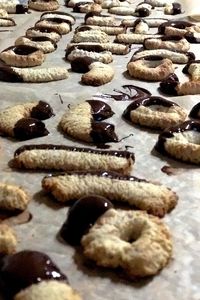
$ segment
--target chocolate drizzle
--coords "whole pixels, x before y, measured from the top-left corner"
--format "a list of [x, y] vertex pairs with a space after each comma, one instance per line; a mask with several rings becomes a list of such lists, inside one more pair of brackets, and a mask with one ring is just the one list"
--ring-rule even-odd
[[164, 131], [159, 135], [158, 140], [155, 146], [155, 149], [159, 152], [163, 154], [167, 154], [165, 150], [165, 143], [168, 138], [170, 138], [174, 137], [174, 133], [180, 133], [186, 131], [196, 131], [200, 132], [200, 122], [194, 121], [189, 120], [184, 122], [180, 125], [179, 125], [172, 127], [169, 128]]
[[131, 120], [130, 117], [130, 115], [131, 111], [135, 110], [140, 106], [147, 106], [158, 105], [166, 107], [170, 107], [176, 105], [178, 105], [177, 104], [164, 98], [155, 96], [152, 96], [145, 99], [138, 100], [133, 102], [129, 105], [128, 106], [123, 113], [123, 117], [129, 121]]
[[164, 93], [165, 94], [169, 95], [173, 95], [176, 96], [177, 94], [176, 87], [178, 86], [179, 82], [179, 80], [176, 74], [174, 73], [171, 74], [165, 79], [160, 82], [160, 88], [159, 86], [160, 91]]
[[45, 136], [49, 134], [48, 130], [45, 128], [45, 124], [39, 120], [34, 118], [23, 118], [16, 122], [16, 123], [13, 130], [15, 138], [19, 139], [20, 140], [25, 140], [34, 138], [39, 137]]
[[50, 258], [49, 256], [41, 252], [35, 251], [25, 250], [15, 254], [6, 256], [2, 260], [0, 272], [0, 279], [5, 289], [9, 294], [13, 295], [25, 288], [35, 283], [39, 283], [43, 280], [56, 280], [63, 281], [67, 282], [67, 278], [59, 269]]
[[53, 116], [54, 116], [54, 114], [52, 108], [48, 103], [43, 101], [39, 101], [39, 102], [36, 106], [32, 108], [31, 115], [32, 118], [36, 118], [40, 120], [44, 120], [48, 119]]
[[189, 114], [190, 119], [191, 118], [198, 119], [200, 120], [200, 102], [196, 104], [191, 110]]
[[194, 25], [194, 24], [191, 23], [186, 21], [175, 21], [171, 20], [173, 21], [168, 21], [163, 23], [160, 25], [159, 25], [158, 29], [158, 33], [161, 34], [165, 34], [165, 28], [168, 27], [173, 27], [179, 29], [185, 29], [186, 27], [190, 27]]
[[60, 233], [63, 239], [67, 242], [72, 245], [78, 245], [83, 235], [86, 234], [99, 217], [103, 214], [109, 209], [113, 207], [112, 203], [107, 199], [103, 197], [96, 195], [89, 195], [82, 198], [75, 202], [68, 212], [67, 219], [63, 225], [61, 229]]
[[108, 104], [102, 101], [98, 100], [86, 100], [86, 102], [88, 102], [90, 104], [92, 111], [91, 113], [94, 120], [96, 121], [100, 121], [108, 118], [113, 116], [114, 113], [111, 108]]
[[117, 101], [135, 101], [140, 99], [144, 99], [152, 95], [151, 94], [148, 90], [137, 86], [131, 85], [123, 85], [122, 88], [126, 91], [122, 91], [115, 89], [113, 90], [118, 93], [117, 95], [113, 94], [103, 94], [99, 97], [106, 98], [112, 98]]
[[104, 155], [120, 157], [128, 159], [133, 159], [134, 161], [134, 153], [126, 151], [110, 150], [109, 151], [103, 150], [98, 150], [87, 148], [76, 147], [63, 145], [43, 144], [33, 145], [35, 144], [31, 145], [25, 145], [19, 148], [15, 151], [14, 156], [18, 156], [19, 155], [23, 152], [25, 151], [36, 150], [54, 150], [56, 151], [61, 150], [77, 152], [82, 152], [87, 153]]

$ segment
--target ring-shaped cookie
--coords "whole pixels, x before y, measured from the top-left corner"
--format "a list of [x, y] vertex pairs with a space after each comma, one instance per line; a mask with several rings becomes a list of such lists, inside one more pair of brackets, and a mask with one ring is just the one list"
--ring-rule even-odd
[[149, 81], [160, 81], [166, 78], [169, 74], [174, 72], [174, 67], [172, 61], [169, 59], [163, 59], [162, 57], [158, 56], [146, 56], [136, 59], [131, 59], [131, 60], [127, 65], [127, 69], [131, 77]]
[[48, 28], [55, 29], [62, 35], [69, 33], [71, 30], [71, 22], [62, 18], [57, 17], [53, 17], [51, 18], [47, 18], [40, 20], [34, 24], [36, 28], [44, 27]]
[[135, 211], [128, 211], [109, 209], [95, 223], [87, 234], [82, 237], [81, 243], [84, 249], [84, 255], [95, 261], [98, 266], [116, 268], [121, 267], [127, 274], [130, 280], [136, 277], [143, 277], [157, 274], [160, 270], [166, 266], [172, 254], [172, 242], [168, 228], [157, 218], [149, 215], [143, 212]]
[[40, 26], [42, 27], [32, 27], [26, 30], [26, 36], [31, 38], [34, 37], [47, 37], [51, 39], [56, 42], [57, 42], [61, 39], [62, 35], [59, 32], [59, 31], [54, 28], [50, 28], [43, 26], [44, 27]]
[[50, 53], [56, 50], [57, 48], [57, 44], [51, 39], [47, 37], [43, 36], [34, 37], [30, 37], [22, 36], [23, 37], [19, 37], [15, 42], [15, 45], [22, 45], [34, 47], [44, 52], [45, 53]]
[[75, 17], [72, 15], [68, 13], [59, 11], [54, 11], [56, 12], [45, 12], [41, 15], [40, 20], [42, 20], [48, 18], [60, 18], [70, 22], [71, 25], [74, 25], [76, 21]]
[[186, 121], [180, 125], [173, 127], [169, 128], [159, 135], [158, 140], [155, 146], [155, 149], [162, 154], [167, 155], [181, 161], [196, 164], [200, 164], [200, 122], [196, 121]]
[[29, 0], [29, 3], [28, 4], [29, 8], [34, 10], [41, 11], [50, 11], [57, 10], [59, 7], [59, 2], [56, 0]]
[[0, 55], [0, 59], [10, 66], [23, 67], [29, 67], [38, 66], [42, 64], [44, 62], [45, 56], [44, 52], [34, 47], [25, 45], [22, 45], [18, 46], [13, 46], [9, 47], [1, 52]]
[[137, 124], [151, 128], [155, 128], [164, 129], [176, 125], [180, 124], [185, 121], [187, 115], [187, 111], [183, 108], [176, 104], [176, 103], [163, 98], [159, 97], [152, 96], [142, 100], [137, 100], [131, 103], [126, 109], [123, 114], [123, 117], [135, 124]]

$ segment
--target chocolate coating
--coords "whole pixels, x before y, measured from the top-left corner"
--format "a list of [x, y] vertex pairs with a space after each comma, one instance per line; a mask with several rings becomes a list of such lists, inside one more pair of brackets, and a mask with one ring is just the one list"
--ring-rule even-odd
[[20, 140], [25, 140], [40, 137], [45, 136], [49, 134], [48, 130], [45, 128], [45, 124], [39, 120], [38, 119], [30, 118], [22, 118], [16, 123], [14, 129], [13, 128], [14, 136], [14, 137]]
[[152, 95], [151, 94], [148, 90], [147, 90], [143, 88], [137, 86], [131, 85], [123, 85], [122, 87], [125, 91], [126, 92], [114, 89], [114, 91], [118, 93], [117, 95], [112, 94], [108, 94], [102, 95], [102, 96], [104, 99], [106, 95], [107, 96], [116, 100], [117, 101], [131, 101], [135, 100], [144, 99]]
[[179, 80], [176, 74], [174, 73], [171, 74], [165, 79], [160, 82], [160, 88], [161, 92], [163, 92], [164, 94], [171, 95], [175, 95], [173, 96], [177, 95], [177, 93], [176, 88], [179, 83]]
[[23, 14], [28, 13], [28, 6], [26, 5], [21, 4], [17, 4], [16, 7], [16, 14]]
[[66, 12], [56, 11], [49, 11], [51, 12], [46, 12], [42, 13], [41, 18], [40, 16], [41, 20], [45, 15], [49, 14], [54, 15], [59, 15], [61, 19], [63, 15], [64, 16], [68, 16], [74, 20], [75, 21], [76, 20], [74, 16]]
[[77, 33], [77, 32], [81, 32], [90, 30], [94, 30], [93, 29], [90, 25], [81, 25], [77, 27], [74, 32]]
[[12, 51], [17, 55], [29, 55], [39, 50], [35, 47], [24, 45], [20, 45], [18, 46], [11, 46], [7, 48], [2, 51], [3, 52], [10, 50], [14, 50]]
[[78, 57], [71, 61], [71, 67], [72, 71], [79, 73], [85, 73], [89, 71], [90, 70], [89, 68], [90, 64], [94, 62], [95, 60], [92, 58], [86, 56], [84, 57]]
[[92, 129], [90, 135], [91, 136], [94, 143], [102, 143], [113, 142], [117, 142], [118, 140], [117, 136], [115, 133], [115, 126], [112, 124], [111, 124], [104, 122], [92, 122], [91, 125], [92, 125]]
[[11, 67], [7, 66], [0, 66], [0, 79], [1, 81], [10, 82], [23, 82], [23, 77], [22, 77], [14, 71]]
[[51, 106], [46, 102], [42, 101], [39, 101], [39, 102], [36, 106], [32, 108], [31, 115], [32, 118], [35, 118], [41, 120], [45, 120], [53, 116], [54, 116], [53, 110]]
[[165, 28], [168, 27], [172, 27], [180, 29], [185, 29], [186, 27], [190, 27], [194, 25], [194, 24], [191, 23], [186, 21], [175, 21], [171, 20], [173, 21], [168, 21], [163, 23], [160, 25], [159, 25], [158, 29], [158, 33], [161, 34], [165, 34]]
[[73, 12], [78, 12], [78, 13], [82, 12], [82, 7], [83, 7], [88, 4], [91, 4], [91, 2], [83, 2], [79, 1], [81, 2], [76, 3], [74, 7], [73, 8]]
[[137, 26], [138, 25], [141, 23], [146, 23], [146, 24], [148, 23], [144, 20], [139, 18], [135, 20], [133, 24], [132, 30], [134, 33]]
[[192, 118], [196, 119], [200, 119], [200, 102], [196, 104], [191, 110], [189, 114], [189, 117]]
[[150, 10], [144, 7], [140, 7], [142, 8], [137, 8], [139, 9], [136, 8], [135, 12], [139, 14], [137, 15], [140, 17], [146, 17], [150, 15]]
[[91, 11], [91, 12], [86, 13], [84, 19], [84, 23], [86, 24], [87, 19], [91, 17], [98, 16], [102, 16], [100, 12]]
[[111, 108], [108, 104], [102, 101], [98, 100], [85, 100], [90, 104], [92, 111], [92, 116], [95, 121], [100, 121], [108, 118], [113, 116], [114, 113]]
[[187, 32], [184, 36], [187, 41], [191, 43], [200, 43], [200, 37], [196, 37], [193, 32]]
[[5, 256], [2, 261], [0, 272], [0, 279], [3, 284], [4, 288], [12, 295], [29, 286], [35, 283], [39, 283], [43, 280], [52, 280], [67, 281], [67, 277], [62, 273], [49, 256], [41, 252], [28, 250], [23, 251], [19, 252], [12, 255]]
[[71, 23], [70, 21], [60, 17], [47, 17], [45, 18], [44, 18], [35, 23], [36, 24], [42, 21], [43, 20], [45, 20], [49, 22], [58, 24], [65, 23], [69, 24], [71, 27]]
[[106, 212], [109, 209], [113, 207], [112, 203], [107, 199], [103, 197], [96, 195], [89, 195], [82, 198], [75, 202], [75, 204], [70, 208], [68, 212], [67, 219], [63, 225], [61, 229], [60, 233], [63, 239], [67, 242], [72, 245], [78, 245], [80, 242], [83, 235], [86, 234], [100, 216]]
[[182, 8], [180, 3], [174, 2], [172, 4], [173, 9], [172, 7], [173, 12], [172, 10], [172, 15], [175, 15], [183, 13], [182, 12]]
[[189, 62], [185, 65], [185, 66], [182, 71], [184, 74], [189, 74], [188, 70], [189, 70], [190, 65], [194, 63], [196, 64], [200, 64], [200, 60], [194, 60]]

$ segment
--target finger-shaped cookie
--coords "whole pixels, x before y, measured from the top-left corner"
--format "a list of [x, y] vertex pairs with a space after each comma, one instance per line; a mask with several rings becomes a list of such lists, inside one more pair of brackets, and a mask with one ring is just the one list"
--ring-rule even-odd
[[11, 18], [6, 18], [8, 17], [3, 18], [5, 17], [0, 17], [0, 27], [5, 27], [16, 26], [16, 25], [15, 21]]
[[[167, 21], [168, 21], [168, 19], [160, 18], [153, 18], [147, 17], [149, 18], [141, 19], [146, 22], [150, 28], [155, 27], [157, 28], [158, 26]], [[123, 20], [122, 20], [121, 24], [124, 26], [128, 27], [132, 27], [134, 23], [136, 20], [136, 18], [128, 18]]]
[[187, 111], [183, 108], [176, 104], [176, 103], [163, 98], [159, 97], [152, 96], [143, 100], [137, 100], [130, 104], [123, 113], [123, 117], [132, 123], [137, 124], [151, 128], [164, 129], [176, 125], [180, 124], [185, 121], [187, 115]]
[[103, 15], [99, 13], [94, 12], [90, 12], [85, 15], [85, 24], [88, 25], [106, 26], [113, 26], [118, 25], [117, 20], [116, 22], [115, 17], [108, 15]]
[[98, 266], [113, 268], [121, 268], [127, 275], [130, 280], [135, 278], [155, 275], [166, 266], [172, 255], [172, 240], [168, 229], [158, 218], [149, 215], [144, 212], [134, 211], [129, 211], [110, 209], [101, 216], [91, 228], [87, 234], [83, 236], [81, 243], [84, 249], [83, 252], [85, 256], [94, 261], [95, 261]]
[[17, 242], [16, 235], [13, 229], [9, 226], [5, 224], [1, 224], [0, 222], [0, 254], [1, 254], [5, 255], [14, 253], [16, 250]]
[[47, 1], [43, 0], [29, 0], [28, 4], [29, 8], [30, 8], [37, 11], [50, 11], [57, 10], [59, 7], [59, 2], [56, 0], [49, 0]]
[[123, 34], [118, 34], [115, 41], [119, 43], [130, 44], [141, 44], [143, 43], [145, 39], [150, 38], [160, 38], [161, 36], [162, 35], [144, 34], [128, 33], [121, 33]]
[[119, 6], [130, 6], [130, 2], [128, 1], [112, 0], [103, 0], [101, 4], [102, 8], [106, 9], [106, 8], [108, 9], [112, 7]]
[[73, 7], [77, 4], [81, 2], [84, 3], [94, 3], [94, 1], [92, 0], [65, 0], [65, 5], [68, 7]]
[[68, 59], [66, 60], [72, 61], [76, 59], [76, 58], [80, 58], [89, 57], [97, 61], [107, 64], [113, 61], [112, 53], [110, 51], [106, 51], [102, 50], [101, 52], [87, 51], [88, 50], [78, 49], [77, 47], [69, 53], [66, 58]]
[[110, 66], [106, 64], [99, 62], [94, 62], [90, 63], [86, 62], [86, 66], [87, 64], [88, 66], [89, 71], [82, 75], [81, 80], [81, 82], [87, 85], [96, 86], [100, 86], [105, 84], [109, 82], [114, 78], [114, 73], [115, 75], [114, 69]]
[[0, 66], [0, 81], [13, 82], [30, 82], [34, 83], [47, 82], [61, 80], [68, 78], [69, 74], [66, 68], [60, 67], [55, 67], [38, 69], [32, 68], [19, 68], [6, 66], [2, 66], [1, 68]]
[[164, 36], [160, 38], [149, 38], [145, 40], [144, 41], [143, 45], [145, 49], [151, 50], [152, 49], [167, 49], [180, 52], [185, 52], [189, 51], [190, 47], [190, 43], [184, 38], [179, 36]]
[[163, 58], [162, 56], [150, 55], [152, 56], [146, 56], [138, 58], [134, 58], [134, 55], [133, 57], [127, 65], [127, 69], [131, 77], [149, 81], [160, 81], [166, 78], [170, 74], [174, 72], [174, 68], [173, 64], [171, 60], [167, 58]]
[[22, 211], [26, 209], [30, 199], [26, 192], [21, 188], [17, 186], [4, 183], [0, 183], [0, 209], [12, 211], [18, 210]]
[[200, 79], [200, 60], [194, 60], [190, 62], [186, 64], [186, 65], [183, 69], [183, 73], [188, 74], [191, 76], [191, 80], [194, 81], [199, 81]]
[[114, 171], [125, 174], [129, 174], [134, 163], [134, 154], [130, 152], [126, 151], [114, 151], [97, 150], [86, 148], [71, 147], [63, 145], [50, 145], [29, 145], [18, 148], [15, 153], [13, 162], [15, 167], [19, 168], [32, 169], [61, 170], [68, 171], [72, 170], [95, 171], [101, 170]]
[[163, 58], [167, 58], [171, 60], [173, 63], [184, 64], [195, 59], [195, 57], [194, 53], [190, 52], [181, 52], [165, 49], [154, 49], [152, 50], [140, 50], [135, 52], [133, 56], [133, 58], [137, 59], [142, 57], [149, 56], [153, 55], [160, 56]]
[[125, 33], [126, 32], [126, 28], [123, 26], [118, 26], [120, 25], [114, 26], [105, 26], [89, 25], [80, 25], [80, 26], [76, 28], [75, 33], [80, 31], [95, 30], [100, 30], [104, 32], [109, 35], [116, 35], [121, 33]]
[[38, 48], [26, 45], [14, 45], [16, 46], [11, 46], [3, 50], [0, 54], [0, 59], [10, 66], [21, 67], [31, 67], [40, 65], [44, 62], [45, 58], [45, 55], [43, 51], [38, 49]]
[[[44, 120], [50, 118], [53, 114], [51, 106], [47, 103], [43, 101], [36, 101], [34, 102], [30, 102], [16, 105], [8, 108], [4, 110], [0, 111], [0, 134], [3, 135], [14, 137], [21, 139], [29, 137], [30, 138], [37, 133], [46, 135], [49, 132], [45, 128], [44, 124], [40, 122], [36, 122], [36, 120]], [[35, 121], [35, 126], [34, 124]]]
[[30, 27], [26, 32], [26, 36], [31, 38], [40, 37], [47, 37], [56, 42], [57, 42], [61, 39], [62, 35], [58, 32], [58, 30], [52, 28], [42, 27]]
[[88, 142], [95, 143], [99, 143], [116, 142], [118, 139], [114, 129], [114, 125], [104, 122], [100, 122], [102, 119], [102, 115], [104, 118], [111, 117], [113, 113], [109, 105], [104, 102], [96, 100], [88, 100], [75, 106], [70, 108], [69, 110], [65, 112], [60, 121], [59, 126], [63, 132], [72, 137]]
[[[24, 4], [21, 4], [20, 1], [4, 1], [0, 3], [0, 9], [2, 9], [6, 11], [7, 13], [12, 14], [20, 14], [27, 13], [28, 11], [28, 5]], [[7, 16], [2, 16], [5, 17]]]
[[158, 140], [155, 146], [155, 149], [162, 154], [167, 155], [176, 159], [186, 162], [196, 164], [200, 164], [200, 122], [194, 121], [187, 121], [177, 126], [168, 128], [164, 132], [159, 135]]
[[102, 10], [102, 9], [101, 5], [100, 5], [96, 3], [90, 3], [92, 2], [86, 3], [88, 2], [84, 3], [83, 4], [80, 0], [80, 2], [76, 3], [73, 8], [73, 11], [76, 12], [80, 13], [97, 12], [101, 12]]
[[130, 6], [114, 6], [116, 7], [112, 7], [107, 11], [111, 14], [119, 15], [123, 15], [128, 16], [135, 15], [135, 8], [133, 8]]
[[40, 20], [39, 21], [35, 23], [35, 27], [38, 28], [43, 27], [55, 29], [62, 35], [69, 33], [71, 30], [71, 25], [70, 21], [64, 19], [59, 17], [53, 17], [51, 18], [47, 18]]
[[56, 50], [57, 48], [57, 44], [53, 40], [49, 38], [44, 36], [32, 37], [33, 38], [24, 36], [17, 38], [17, 39], [14, 44], [18, 46], [21, 45], [34, 47], [44, 52], [45, 53], [50, 53]]
[[191, 110], [189, 114], [189, 117], [195, 119], [200, 120], [200, 102], [196, 104]]
[[75, 17], [71, 14], [65, 12], [57, 11], [55, 12], [46, 12], [41, 15], [40, 20], [51, 18], [60, 18], [70, 22], [71, 25], [74, 25], [76, 21]]
[[132, 31], [137, 34], [144, 34], [148, 33], [149, 29], [149, 27], [145, 20], [141, 19], [136, 19], [134, 23], [133, 24]]
[[80, 300], [82, 299], [77, 292], [73, 289], [67, 284], [60, 281], [53, 280], [49, 280], [47, 281], [41, 281], [40, 283], [34, 284], [21, 291], [15, 295], [14, 300], [31, 300], [29, 299], [36, 300], [47, 300], [45, 299], [52, 300], [58, 300], [56, 299], [63, 300]]
[[75, 173], [73, 172], [59, 175], [47, 176], [42, 180], [42, 186], [45, 191], [50, 192], [59, 202], [66, 202], [71, 200], [75, 200], [88, 195], [100, 195], [112, 201], [118, 201], [126, 203], [139, 209], [144, 210], [152, 214], [162, 217], [168, 212], [176, 206], [177, 201], [177, 197], [175, 193], [163, 185], [156, 185], [147, 181], [131, 176], [125, 176], [103, 171], [101, 172], [86, 173], [80, 172]]
[[195, 26], [194, 25], [194, 24], [190, 22], [184, 21], [175, 21], [171, 20], [173, 21], [168, 21], [161, 24], [158, 28], [158, 33], [162, 34], [173, 35], [171, 34], [176, 35], [182, 36], [188, 31], [189, 27]]
[[182, 8], [181, 4], [177, 2], [172, 2], [174, 3], [168, 4], [164, 7], [164, 13], [168, 15], [174, 15], [181, 14], [182, 12]]
[[74, 34], [72, 41], [72, 42], [77, 43], [89, 42], [104, 43], [110, 42], [110, 38], [109, 37], [105, 32], [98, 30], [90, 30], [88, 31], [80, 31]]
[[109, 51], [113, 54], [120, 55], [124, 55], [130, 52], [130, 47], [129, 45], [125, 45], [117, 43], [70, 43], [71, 44], [68, 44], [67, 52], [69, 48], [69, 52], [70, 50], [70, 48], [76, 47], [84, 50], [88, 50], [101, 49]]

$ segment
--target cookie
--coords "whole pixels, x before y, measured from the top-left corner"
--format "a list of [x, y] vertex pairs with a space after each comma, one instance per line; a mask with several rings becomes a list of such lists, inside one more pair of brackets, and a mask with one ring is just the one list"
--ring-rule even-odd
[[150, 38], [160, 38], [161, 36], [162, 35], [148, 34], [144, 34], [128, 33], [117, 34], [115, 41], [118, 43], [129, 44], [141, 44], [143, 43], [145, 39]]
[[[0, 17], [7, 18], [8, 16], [8, 14], [6, 10], [1, 8], [0, 9]], [[1, 6], [0, 5], [0, 7], [1, 7]]]
[[[143, 19], [139, 19], [145, 21], [150, 28], [152, 28], [156, 27], [156, 28], [163, 23], [167, 21], [168, 21], [168, 19], [160, 18], [152, 18], [148, 17]], [[123, 20], [122, 20], [121, 24], [124, 26], [128, 27], [132, 27], [137, 19], [135, 17], [133, 18], [126, 18]]]
[[105, 51], [107, 50], [113, 54], [120, 55], [124, 55], [129, 53], [130, 51], [130, 46], [117, 43], [69, 43], [66, 52], [70, 52], [71, 50], [69, 49], [73, 49], [76, 47], [79, 49], [88, 50], [92, 51], [90, 50], [99, 49], [94, 51], [96, 52], [100, 50], [101, 49], [103, 49]]
[[0, 183], [0, 209], [13, 211], [18, 210], [22, 211], [26, 209], [30, 199], [26, 192], [21, 188], [17, 186], [4, 183]]
[[144, 34], [148, 33], [149, 29], [149, 27], [146, 21], [142, 19], [136, 19], [133, 24], [132, 31], [137, 34]]
[[0, 27], [7, 27], [16, 26], [16, 25], [15, 21], [11, 18], [4, 17], [0, 17]]
[[146, 2], [142, 2], [138, 4], [135, 10], [135, 15], [139, 17], [146, 17], [150, 15], [151, 13], [151, 9], [153, 8], [152, 5], [151, 5]]
[[162, 154], [167, 155], [177, 160], [189, 163], [198, 164], [200, 163], [200, 122], [194, 121], [187, 121], [177, 126], [168, 128], [159, 135], [158, 140], [155, 146], [155, 149]]
[[160, 38], [151, 38], [145, 39], [143, 44], [144, 48], [149, 50], [156, 49], [166, 49], [174, 51], [182, 52], [186, 52], [189, 51], [190, 47], [190, 43], [185, 38], [178, 36], [164, 36]]
[[187, 32], [184, 34], [184, 38], [190, 43], [195, 43], [193, 44], [197, 43], [200, 43], [200, 33], [196, 32]]
[[71, 25], [70, 21], [64, 19], [60, 17], [53, 17], [51, 18], [47, 18], [40, 20], [34, 24], [36, 28], [44, 27], [48, 28], [55, 29], [62, 35], [69, 33], [71, 30]]
[[62, 35], [60, 34], [58, 30], [52, 28], [42, 27], [32, 27], [28, 29], [27, 28], [26, 35], [29, 38], [41, 37], [45, 37], [49, 38], [54, 41], [57, 42], [61, 39]]
[[43, 101], [36, 101], [32, 102], [21, 104], [16, 105], [0, 111], [0, 133], [1, 135], [14, 137], [21, 140], [33, 138], [39, 136], [43, 136], [49, 134], [45, 127], [44, 123], [38, 120], [44, 120], [50, 118], [53, 114], [51, 106], [47, 103]]
[[109, 35], [116, 35], [121, 33], [125, 33], [126, 31], [126, 27], [122, 26], [118, 25], [120, 26], [105, 26], [89, 25], [81, 25], [75, 29], [75, 33], [80, 31], [95, 30], [99, 30], [104, 32]]
[[75, 170], [94, 171], [103, 170], [107, 170], [119, 172], [125, 174], [129, 174], [134, 163], [134, 154], [130, 152], [126, 151], [118, 151], [95, 150], [87, 148], [83, 148], [73, 147], [62, 145], [40, 144], [42, 145], [28, 145], [18, 148], [15, 152], [14, 156], [13, 165], [18, 168], [32, 169], [61, 170], [68, 171]]
[[68, 7], [72, 7], [73, 8], [77, 4], [81, 2], [82, 3], [94, 3], [94, 1], [92, 0], [65, 0], [65, 5]]
[[168, 2], [168, 0], [146, 0], [144, 1], [154, 7], [164, 7]]
[[167, 58], [163, 58], [162, 56], [150, 55], [151, 56], [146, 56], [139, 58], [134, 58], [134, 55], [133, 57], [127, 65], [127, 69], [130, 76], [134, 78], [140, 79], [148, 81], [160, 81], [164, 79], [170, 74], [174, 72], [174, 68], [173, 64], [171, 60]]
[[171, 35], [175, 35], [184, 36], [185, 33], [191, 28], [195, 26], [193, 23], [185, 21], [175, 21], [171, 20], [173, 21], [168, 21], [161, 24], [158, 28], [158, 33], [162, 34]]
[[90, 12], [85, 15], [85, 24], [88, 25], [106, 26], [115, 26], [119, 25], [118, 23], [113, 16], [107, 15], [103, 15], [99, 13], [95, 12]]
[[67, 284], [62, 282], [49, 280], [50, 281], [43, 281], [37, 284], [34, 284], [18, 293], [15, 295], [14, 300], [47, 300], [45, 299], [52, 300], [58, 300], [56, 299], [63, 300], [80, 300], [82, 299], [77, 292], [73, 289]]
[[128, 6], [130, 5], [129, 1], [122, 1], [122, 2], [119, 0], [105, 0], [103, 1], [102, 1], [101, 5], [103, 9], [108, 9], [112, 7], [119, 6]]
[[57, 10], [59, 7], [59, 2], [56, 0], [49, 0], [47, 1], [43, 0], [29, 0], [28, 4], [29, 8], [30, 8], [37, 11], [50, 11]]
[[110, 209], [98, 219], [94, 226], [92, 226], [88, 234], [84, 235], [81, 241], [84, 255], [95, 262], [99, 266], [114, 268], [121, 268], [127, 275], [130, 280], [139, 277], [143, 277], [155, 275], [167, 265], [172, 255], [172, 243], [171, 236], [167, 227], [157, 218], [149, 215], [143, 212], [135, 211], [127, 211]]
[[59, 11], [55, 11], [57, 12], [46, 12], [41, 15], [40, 20], [51, 18], [59, 18], [67, 21], [72, 25], [74, 25], [76, 21], [75, 17], [71, 14], [65, 12]]
[[115, 133], [114, 125], [104, 122], [99, 122], [106, 118], [110, 117], [114, 114], [111, 109], [109, 105], [102, 101], [96, 100], [88, 100], [84, 102], [74, 106], [64, 113], [59, 124], [59, 126], [63, 132], [70, 136], [83, 141], [95, 143], [99, 143], [116, 142], [118, 139]]
[[164, 13], [168, 15], [174, 15], [181, 14], [182, 12], [182, 8], [181, 4], [177, 2], [172, 2], [174, 3], [168, 4], [164, 7]]
[[13, 82], [30, 82], [34, 83], [47, 82], [61, 80], [68, 78], [69, 74], [66, 68], [61, 67], [41, 68], [43, 69], [25, 68], [27, 69], [6, 66], [2, 66], [1, 68], [0, 66], [0, 81]]
[[123, 117], [132, 123], [137, 124], [151, 128], [164, 129], [176, 125], [180, 124], [185, 121], [187, 115], [187, 111], [183, 108], [176, 104], [176, 103], [160, 97], [153, 96], [142, 100], [137, 100], [130, 104], [123, 113]]
[[98, 30], [90, 30], [88, 31], [80, 31], [74, 34], [72, 41], [72, 42], [77, 43], [89, 42], [104, 43], [110, 42], [110, 38], [109, 37], [105, 32]]
[[[28, 12], [28, 5], [24, 4], [21, 4], [20, 1], [4, 1], [0, 3], [0, 9], [2, 9], [8, 13], [11, 14], [23, 14]], [[5, 15], [3, 16], [1, 17], [8, 17]]]
[[15, 45], [17, 46], [12, 46], [5, 49], [0, 53], [0, 59], [10, 66], [21, 67], [31, 67], [40, 65], [44, 62], [45, 58], [45, 56], [44, 52], [34, 47], [26, 45], [18, 45], [20, 46]]
[[191, 75], [190, 76], [192, 81], [199, 81], [200, 79], [200, 60], [193, 60], [189, 62], [188, 62], [184, 68], [183, 69], [183, 73]]
[[128, 16], [135, 15], [135, 10], [136, 12], [135, 8], [134, 8], [130, 6], [117, 6], [109, 8], [108, 12], [111, 14], [119, 15]]
[[46, 54], [46, 53], [50, 53], [56, 50], [57, 48], [57, 44], [51, 39], [47, 37], [43, 36], [33, 37], [28, 37], [24, 36], [17, 38], [17, 39], [14, 44], [18, 46], [21, 45], [34, 47], [42, 51]]
[[189, 117], [195, 119], [200, 120], [200, 102], [198, 103], [194, 106], [193, 107], [190, 112], [189, 115]]
[[9, 226], [5, 224], [1, 224], [0, 222], [0, 254], [1, 254], [5, 255], [14, 253], [16, 250], [17, 242], [16, 235], [13, 229]]
[[148, 182], [148, 181], [131, 176], [125, 176], [110, 172], [100, 171], [85, 173], [87, 172], [76, 172], [72, 172], [59, 175], [47, 176], [42, 180], [42, 186], [45, 191], [52, 194], [57, 200], [64, 203], [72, 200], [76, 200], [82, 197], [93, 194], [105, 197], [111, 201], [119, 201], [123, 203], [126, 203], [141, 210], [145, 210], [150, 213], [157, 216], [162, 217], [168, 212], [169, 212], [176, 206], [178, 197], [173, 191], [162, 185], [158, 185]]
[[90, 3], [85, 2], [81, 2], [81, 1], [77, 3], [76, 3], [73, 8], [73, 11], [76, 12], [80, 13], [97, 12], [101, 12], [102, 10], [102, 9], [101, 5], [97, 4], [98, 3], [94, 3], [88, 2]]

